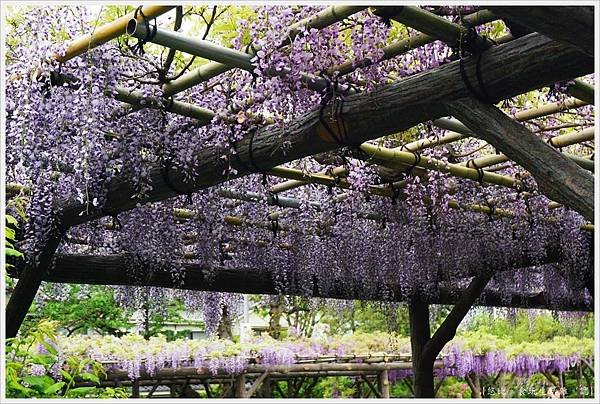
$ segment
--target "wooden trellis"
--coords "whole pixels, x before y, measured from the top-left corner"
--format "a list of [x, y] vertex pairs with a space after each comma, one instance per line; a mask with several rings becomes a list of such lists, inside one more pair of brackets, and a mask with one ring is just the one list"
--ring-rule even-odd
[[[318, 109], [303, 115], [284, 130], [276, 125], [262, 127], [254, 135], [234, 143], [240, 160], [230, 163], [237, 173], [224, 175], [224, 164], [212, 146], [199, 152], [195, 169], [199, 174], [187, 182], [179, 171], [155, 165], [150, 170], [151, 189], [143, 199], [131, 197], [137, 193], [130, 183], [119, 178], [112, 180], [104, 207], [84, 210], [79, 202], [62, 200], [57, 208], [62, 230], [100, 218], [107, 212], [115, 214], [135, 208], [139, 203], [154, 202], [177, 196], [175, 191], [190, 193], [259, 171], [290, 180], [270, 188], [276, 194], [309, 183], [348, 188], [343, 167], [334, 168], [333, 173], [306, 174], [280, 165], [297, 159], [341, 148], [329, 131], [348, 144], [361, 145], [356, 157], [391, 168], [414, 166], [417, 176], [429, 170], [442, 170], [459, 177], [507, 187], [517, 187], [520, 180], [493, 172], [493, 165], [513, 161], [529, 171], [544, 194], [554, 201], [552, 207], [568, 206], [593, 222], [593, 163], [587, 159], [558, 152], [555, 148], [593, 140], [593, 128], [555, 138], [548, 144], [518, 122], [593, 103], [594, 88], [577, 80], [566, 90], [575, 98], [520, 113], [512, 119], [490, 104], [538, 88], [593, 72], [593, 11], [591, 7], [536, 7], [520, 8], [517, 16], [512, 8], [494, 7], [493, 11], [533, 32], [526, 35], [501, 38], [496, 46], [481, 36], [469, 44], [484, 52], [398, 81], [367, 97], [341, 85], [337, 90], [348, 93], [340, 116], [333, 116], [333, 108], [324, 108], [326, 120], [343, 119], [346, 134], [324, 126]], [[472, 268], [473, 279], [467, 289], [442, 291], [437, 301], [422, 301], [417, 298], [409, 302], [416, 397], [431, 396], [433, 387], [431, 370], [437, 353], [453, 336], [457, 326], [490, 280], [491, 273]], [[63, 237], [53, 234], [40, 255], [37, 266], [24, 268], [6, 309], [7, 337], [15, 336], [42, 281], [108, 284], [132, 284], [126, 279], [125, 256], [53, 256]], [[375, 13], [398, 21], [422, 33], [383, 47], [383, 59], [389, 59], [436, 40], [452, 45], [460, 43], [471, 27], [495, 20], [498, 16], [487, 10], [462, 18], [463, 25], [452, 23], [417, 7], [376, 7]], [[234, 68], [252, 69], [251, 55], [157, 28], [157, 34], [148, 41], [213, 60], [163, 86], [166, 96], [171, 96]], [[174, 7], [146, 6], [137, 18], [131, 13], [72, 43], [64, 56], [55, 56], [58, 61], [64, 62], [127, 32], [133, 36], [147, 38], [142, 15], [152, 18], [167, 12]], [[253, 293], [277, 293], [273, 280], [262, 272], [219, 270], [215, 282], [206, 284], [201, 271], [189, 266], [185, 288]], [[418, 158], [413, 152], [437, 145], [450, 143], [471, 136], [482, 138], [503, 154], [447, 165], [430, 158]], [[409, 143], [398, 149], [385, 149], [366, 142], [416, 126], [430, 120], [439, 127], [453, 131], [440, 138]], [[289, 27], [288, 40], [279, 45], [286, 47], [302, 27], [321, 29], [340, 21], [366, 7], [332, 6]], [[483, 304], [509, 306], [546, 307], [544, 294], [516, 295], [509, 302], [490, 293], [483, 297]], [[216, 113], [203, 107], [175, 100], [166, 111], [195, 119], [207, 126]], [[120, 87], [114, 97], [137, 108], [164, 108], [160, 101]], [[432, 337], [428, 322], [428, 306], [432, 303], [455, 304], [454, 309]], [[479, 83], [479, 70], [484, 71], [487, 104], [477, 99], [464, 82]], [[174, 287], [172, 281], [157, 273], [148, 273], [144, 285]], [[348, 61], [329, 70], [347, 74], [370, 63]], [[327, 85], [323, 78], [306, 74], [304, 82], [309, 88], [320, 90]], [[262, 202], [292, 208], [300, 205], [294, 198], [279, 198]], [[466, 206], [454, 202], [449, 206], [490, 214], [490, 208], [478, 205]], [[374, 184], [368, 192], [388, 197], [393, 190]], [[591, 310], [589, 303], [575, 302], [566, 310]], [[229, 198], [258, 201], [260, 196], [222, 195]], [[315, 295], [352, 298], [315, 290]], [[548, 253], [548, 262], [559, 262], [562, 257]], [[496, 209], [492, 214], [510, 216], [510, 211]], [[526, 266], [526, 256], [522, 262], [515, 262], [510, 269]], [[243, 218], [229, 219], [230, 224], [244, 224]], [[574, 13], [578, 20], [560, 17], [566, 13]], [[374, 212], [364, 212], [365, 216], [377, 221]], [[593, 273], [587, 290], [593, 295]], [[461, 122], [440, 118], [451, 114]], [[252, 158], [260, 166], [244, 164]], [[77, 262], [78, 272], [71, 270], [73, 262]], [[50, 270], [53, 258], [57, 258], [57, 265]], [[586, 224], [584, 230], [593, 230], [593, 224]], [[285, 74], [285, 70], [266, 74]]]

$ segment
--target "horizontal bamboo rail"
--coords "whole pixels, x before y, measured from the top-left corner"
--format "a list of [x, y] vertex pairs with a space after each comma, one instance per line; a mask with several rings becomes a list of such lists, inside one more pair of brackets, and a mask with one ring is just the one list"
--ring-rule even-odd
[[[382, 47], [383, 55], [379, 61], [388, 60], [401, 55], [409, 51], [434, 42], [437, 38], [423, 33], [418, 34], [395, 42]], [[354, 71], [358, 68], [367, 66], [377, 61], [372, 61], [368, 60], [348, 60], [343, 63], [331, 67], [326, 71], [331, 75], [336, 72], [340, 75], [345, 75]], [[471, 14], [463, 17], [463, 22], [470, 26], [480, 25], [498, 19], [490, 12], [485, 10]]]
[[[103, 44], [124, 34], [128, 23], [134, 18], [135, 13], [133, 12], [117, 19], [112, 22], [97, 28], [90, 34], [79, 37], [70, 43], [64, 55], [56, 54], [54, 57], [58, 62], [63, 63], [73, 58], [86, 52], [91, 49]], [[138, 12], [137, 21], [142, 21], [142, 14], [151, 19], [155, 18], [171, 10], [175, 6], [166, 6], [148, 5], [142, 7], [140, 14]]]
[[474, 180], [480, 179], [486, 183], [498, 185], [511, 188], [517, 188], [522, 185], [521, 181], [514, 178], [485, 171], [481, 173], [475, 169], [465, 167], [458, 164], [447, 163], [427, 156], [423, 156], [419, 157], [413, 153], [404, 151], [376, 146], [369, 143], [364, 143], [359, 147], [369, 156], [364, 160], [376, 163], [383, 162], [397, 164], [402, 167], [407, 166], [415, 166], [450, 174], [457, 177]]
[[[346, 179], [332, 176], [320, 173], [306, 173], [300, 170], [290, 168], [281, 166], [277, 166], [268, 171], [268, 174], [283, 178], [291, 179], [299, 181], [304, 180], [313, 183], [329, 186], [334, 186], [346, 189], [352, 189], [351, 185]], [[393, 197], [394, 193], [393, 189], [388, 186], [374, 185], [370, 185], [368, 192], [374, 195]], [[399, 181], [392, 184], [396, 188], [400, 188], [405, 185], [405, 181]]]
[[[594, 127], [591, 127], [576, 133], [571, 133], [557, 136], [547, 141], [553, 146], [559, 148], [576, 144], [594, 139]], [[472, 168], [482, 168], [509, 161], [511, 160], [504, 154], [491, 154], [462, 162], [461, 165]], [[594, 172], [594, 161], [575, 155], [567, 153], [562, 153], [568, 158], [572, 160], [585, 169]]]
[[211, 110], [197, 106], [193, 104], [179, 101], [171, 101], [158, 97], [146, 96], [139, 92], [126, 89], [127, 88], [117, 87], [114, 96], [116, 100], [130, 104], [136, 107], [158, 109], [195, 119], [201, 122], [201, 124], [209, 124], [216, 114]]

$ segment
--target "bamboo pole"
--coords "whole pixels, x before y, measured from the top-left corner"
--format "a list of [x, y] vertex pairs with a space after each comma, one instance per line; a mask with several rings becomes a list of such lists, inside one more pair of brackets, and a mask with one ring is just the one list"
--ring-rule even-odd
[[517, 188], [522, 185], [520, 180], [510, 177], [488, 172], [480, 172], [475, 169], [465, 167], [458, 164], [445, 163], [445, 162], [425, 156], [418, 158], [414, 153], [406, 152], [397, 149], [391, 149], [373, 145], [369, 143], [363, 143], [360, 147], [368, 156], [367, 161], [371, 161], [376, 163], [380, 162], [397, 164], [401, 166], [411, 166], [415, 165], [419, 167], [450, 174], [457, 177], [474, 180], [478, 180], [480, 177], [483, 182], [511, 188]]
[[593, 86], [578, 79], [575, 79], [573, 84], [569, 85], [567, 88], [566, 93], [573, 97], [586, 102], [591, 105], [594, 105], [595, 101], [595, 90]]
[[[329, 186], [334, 186], [346, 189], [352, 189], [350, 183], [345, 179], [338, 178], [320, 173], [306, 173], [301, 170], [294, 169], [282, 166], [278, 166], [271, 169], [268, 174], [284, 178], [307, 181], [313, 183]], [[394, 195], [394, 191], [390, 186], [370, 185], [368, 192], [375, 195], [393, 197]], [[398, 189], [403, 187], [406, 183], [405, 181], [398, 181], [393, 184], [394, 188]]]
[[593, 141], [594, 139], [595, 127], [591, 127], [581, 131], [558, 136], [552, 138], [547, 142], [551, 145], [556, 148], [560, 148], [587, 141]]
[[[321, 29], [333, 24], [365, 8], [361, 6], [346, 6], [334, 5], [312, 16], [297, 22], [289, 27], [289, 32], [281, 46], [283, 46], [289, 43], [298, 33], [301, 27], [309, 28]], [[175, 80], [165, 84], [163, 90], [165, 96], [171, 96], [226, 72], [232, 68], [231, 66], [217, 62], [210, 62], [195, 69]], [[249, 47], [257, 50], [260, 48], [257, 45]]]
[[[148, 41], [157, 44], [214, 61], [232, 68], [239, 68], [252, 73], [256, 68], [252, 61], [253, 56], [247, 53], [215, 44], [209, 41], [192, 38], [180, 33], [159, 28], [155, 29], [151, 28], [152, 35], [148, 35], [148, 29], [144, 24], [140, 24], [137, 20], [132, 19], [127, 28], [127, 33], [137, 38], [142, 39], [149, 37]], [[302, 83], [308, 88], [317, 91], [321, 91], [328, 87], [328, 81], [324, 78], [306, 73], [302, 73], [301, 78]], [[288, 66], [280, 69], [270, 68], [265, 73], [266, 75], [284, 77], [292, 71]], [[349, 94], [357, 92], [346, 85], [341, 84], [336, 87], [339, 92]]]
[[197, 106], [193, 104], [179, 101], [169, 101], [163, 98], [144, 96], [141, 92], [133, 91], [121, 87], [117, 87], [114, 96], [116, 100], [130, 104], [135, 107], [159, 109], [174, 113], [180, 115], [199, 120], [203, 124], [209, 124], [216, 114], [211, 110]]
[[[97, 28], [90, 34], [79, 37], [70, 43], [64, 55], [55, 54], [54, 57], [58, 62], [63, 63], [92, 49], [124, 34], [128, 23], [135, 17], [135, 12], [131, 12], [110, 23]], [[166, 6], [148, 5], [142, 7], [141, 13], [138, 13], [137, 21], [143, 21], [142, 13], [149, 19], [155, 18], [171, 10], [175, 6]]]
[[[382, 47], [383, 55], [379, 61], [388, 60], [414, 49], [434, 42], [437, 38], [423, 33], [418, 34]], [[367, 60], [348, 60], [343, 63], [331, 67], [327, 70], [330, 75], [336, 72], [340, 75], [345, 75], [354, 71], [358, 68], [369, 65], [375, 61]], [[468, 15], [463, 18], [463, 22], [471, 26], [480, 25], [497, 19], [491, 12], [485, 10]]]
[[[279, 193], [296, 188], [297, 187], [302, 186], [307, 184], [307, 181], [303, 180], [289, 180], [284, 182], [271, 186], [269, 191], [272, 193]], [[348, 171], [345, 166], [340, 166], [332, 169], [330, 174], [334, 177], [342, 176], [347, 175]], [[323, 171], [318, 174], [326, 175], [329, 173], [325, 171]]]
[[[459, 43], [463, 37], [468, 34], [468, 28], [452, 22], [446, 19], [421, 8], [416, 6], [401, 6], [399, 7], [382, 7], [377, 9], [376, 14], [389, 17], [405, 25], [413, 28], [423, 33], [452, 45]], [[492, 43], [480, 37], [482, 47], [487, 41], [491, 47]], [[491, 13], [488, 12], [489, 18], [498, 19], [493, 17]]]
[[[557, 136], [549, 140], [549, 143], [557, 148], [569, 146], [594, 139], [594, 127], [591, 127], [576, 133], [571, 133]], [[472, 168], [482, 168], [509, 161], [511, 160], [504, 154], [491, 154], [462, 162], [461, 165]], [[564, 152], [563, 153], [566, 157], [573, 161], [586, 170], [594, 172], [594, 161], [590, 159]]]

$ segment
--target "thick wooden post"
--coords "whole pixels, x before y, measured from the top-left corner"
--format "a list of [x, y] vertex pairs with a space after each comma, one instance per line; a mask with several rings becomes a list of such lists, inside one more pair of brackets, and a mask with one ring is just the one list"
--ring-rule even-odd
[[390, 386], [388, 374], [388, 370], [382, 370], [378, 375], [378, 386], [381, 397], [382, 398], [390, 398]]
[[452, 310], [434, 334], [430, 338], [429, 311], [427, 303], [416, 297], [409, 302], [409, 318], [411, 329], [411, 342], [414, 382], [414, 392], [416, 398], [433, 398], [435, 395], [433, 369], [435, 359], [442, 349], [455, 335], [458, 326], [492, 277], [492, 273], [485, 273], [475, 277], [464, 291]]
[[411, 344], [413, 371], [413, 384], [414, 396], [418, 398], [428, 397], [430, 398], [434, 397], [434, 388], [433, 365], [435, 357], [431, 360], [423, 357], [423, 352], [430, 339], [429, 308], [428, 304], [418, 297], [414, 297], [408, 303], [411, 340]]
[[240, 374], [235, 378], [233, 391], [235, 399], [236, 398], [245, 398], [246, 395], [245, 384], [246, 379], [245, 374]]
[[50, 236], [38, 259], [38, 264], [25, 267], [20, 275], [19, 280], [13, 291], [6, 307], [6, 337], [11, 338], [16, 337], [20, 327], [30, 307], [42, 281], [47, 274], [52, 263], [52, 259], [61, 241], [61, 235], [54, 235]]
[[139, 380], [135, 380], [132, 384], [132, 393], [131, 398], [140, 398], [140, 387]]
[[489, 143], [532, 174], [536, 181], [541, 192], [554, 201], [561, 203], [577, 211], [590, 221], [594, 223], [594, 180], [593, 176], [533, 133], [524, 126], [510, 118], [495, 106], [486, 104], [474, 98], [463, 98], [447, 104], [448, 112], [465, 124], [478, 137]]

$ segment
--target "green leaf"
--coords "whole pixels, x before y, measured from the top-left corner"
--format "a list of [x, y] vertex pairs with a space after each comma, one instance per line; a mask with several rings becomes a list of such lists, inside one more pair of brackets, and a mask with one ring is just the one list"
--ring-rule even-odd
[[99, 385], [100, 381], [99, 377], [91, 373], [81, 373], [79, 376], [84, 380], [91, 381]]
[[40, 388], [43, 390], [42, 391], [54, 383], [54, 380], [50, 377], [46, 375], [42, 376], [26, 376], [22, 378], [22, 381], [35, 388]]
[[60, 382], [55, 383], [44, 390], [44, 394], [49, 395], [53, 395], [55, 394], [64, 387], [66, 383], [62, 381]]
[[6, 248], [5, 251], [6, 251], [6, 255], [9, 256], [23, 257], [23, 253], [20, 252], [14, 249], [10, 248]]
[[95, 394], [97, 389], [96, 387], [77, 387], [79, 388], [75, 388], [68, 391], [67, 396], [72, 397], [83, 397], [90, 394]]
[[68, 382], [72, 381], [73, 378], [69, 373], [62, 369], [59, 369], [60, 373]]
[[41, 343], [49, 353], [49, 354], [53, 355], [57, 355], [57, 351], [55, 347], [51, 344], [49, 343], [45, 340], [44, 339]]
[[30, 358], [30, 362], [34, 364], [46, 365], [50, 365], [54, 364], [55, 360], [54, 360], [53, 356], [46, 354], [32, 354]]
[[9, 239], [10, 240], [14, 240], [15, 238], [15, 230], [9, 227], [5, 227], [5, 238]]
[[8, 225], [12, 225], [16, 227], [18, 227], [18, 222], [16, 218], [10, 215], [6, 215], [6, 221]]
[[25, 395], [28, 396], [35, 394], [35, 390], [33, 390], [24, 386], [23, 386], [19, 383], [12, 380], [10, 381], [9, 381], [7, 385], [8, 389], [7, 396], [10, 395], [10, 390], [14, 390], [19, 391]]

